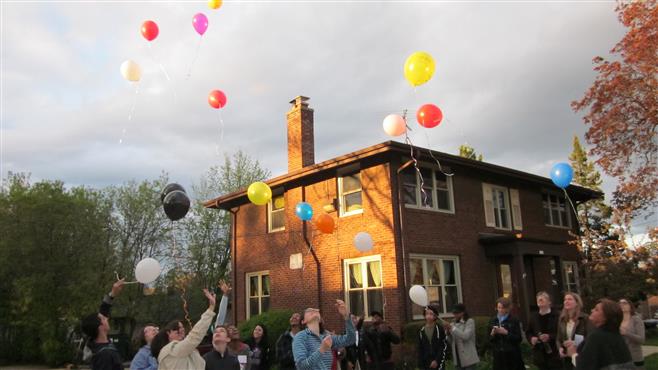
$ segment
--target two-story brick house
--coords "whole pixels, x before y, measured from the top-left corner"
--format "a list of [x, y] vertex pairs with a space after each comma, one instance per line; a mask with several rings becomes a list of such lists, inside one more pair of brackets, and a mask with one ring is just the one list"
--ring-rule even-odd
[[[309, 108], [305, 97], [297, 97], [287, 115], [288, 143], [288, 173], [266, 181], [273, 190], [273, 199], [267, 207], [250, 204], [244, 189], [206, 202], [206, 207], [223, 209], [231, 212], [233, 219], [231, 251], [234, 292], [233, 320], [239, 321], [272, 308], [302, 309], [317, 306], [325, 312], [328, 328], [342, 329], [333, 307], [336, 298], [344, 299], [352, 312], [361, 315], [377, 310], [382, 311], [388, 323], [397, 329], [410, 320], [422, 318], [420, 308], [410, 303], [407, 290], [414, 284], [425, 285], [431, 301], [438, 302], [444, 315], [449, 315], [453, 303], [464, 302], [473, 315], [493, 315], [495, 298], [505, 295], [511, 296], [521, 317], [526, 317], [534, 304], [535, 293], [541, 289], [551, 292], [557, 302], [565, 290], [578, 290], [577, 249], [568, 243], [570, 231], [577, 231], [575, 217], [559, 190], [546, 178], [495, 165], [433, 151], [450, 177], [442, 173], [427, 149], [414, 148], [422, 172], [425, 194], [420, 189], [420, 179], [410, 157], [410, 145], [389, 141], [316, 164], [314, 159], [313, 110]], [[302, 222], [295, 214], [295, 205], [301, 201], [309, 202], [317, 215], [325, 211], [334, 218], [336, 228], [333, 234], [322, 234], [309, 222]], [[365, 254], [353, 246], [353, 237], [363, 230], [374, 238], [374, 248]], [[586, 201], [601, 194], [571, 185], [567, 191], [574, 202]]]

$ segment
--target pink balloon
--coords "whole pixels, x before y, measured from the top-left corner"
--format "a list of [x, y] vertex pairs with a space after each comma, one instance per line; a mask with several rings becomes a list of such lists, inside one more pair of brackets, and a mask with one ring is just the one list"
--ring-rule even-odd
[[391, 114], [386, 117], [383, 122], [383, 128], [386, 133], [390, 136], [394, 137], [402, 135], [406, 132], [406, 123], [404, 118], [399, 115], [395, 114]]
[[206, 31], [208, 27], [208, 20], [206, 16], [202, 13], [197, 13], [193, 18], [193, 26], [197, 33], [201, 35], [203, 35]]

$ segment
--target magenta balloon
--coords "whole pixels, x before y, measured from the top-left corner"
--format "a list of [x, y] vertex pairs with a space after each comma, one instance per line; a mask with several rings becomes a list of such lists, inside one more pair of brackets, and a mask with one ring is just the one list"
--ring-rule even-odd
[[202, 13], [197, 13], [193, 18], [193, 26], [197, 33], [201, 35], [203, 35], [206, 31], [208, 27], [208, 20], [206, 16]]

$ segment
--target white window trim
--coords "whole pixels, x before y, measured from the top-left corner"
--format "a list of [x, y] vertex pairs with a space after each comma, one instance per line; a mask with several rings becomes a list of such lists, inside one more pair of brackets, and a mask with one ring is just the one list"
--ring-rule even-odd
[[[363, 213], [363, 202], [364, 198], [363, 193], [363, 185], [361, 179], [361, 170], [356, 172], [348, 173], [338, 176], [338, 189], [339, 209], [339, 213], [340, 217], [345, 217], [349, 216]], [[343, 177], [347, 176], [351, 176], [355, 174], [359, 174], [359, 180], [361, 187], [361, 191], [360, 189], [362, 201], [361, 208], [349, 212], [345, 211], [345, 203], [343, 199], [346, 194], [343, 193]], [[358, 191], [351, 191], [353, 192], [347, 193], [347, 195], [352, 194]]]
[[[457, 255], [442, 255], [420, 254], [409, 254], [409, 260], [414, 259], [423, 259], [423, 286], [425, 286], [428, 279], [427, 275], [426, 260], [430, 259], [450, 260], [454, 261], [455, 271], [455, 285], [457, 286], [458, 300], [459, 302], [463, 302], [461, 277], [460, 268], [460, 257]], [[450, 311], [452, 307], [446, 307], [445, 297], [441, 303], [446, 311], [445, 313], [439, 313], [439, 317], [453, 317], [453, 315]], [[443, 268], [443, 262], [440, 265], [441, 283], [442, 281], [441, 288], [442, 297], [446, 296], [445, 285], [443, 283], [445, 276]], [[424, 315], [413, 315], [413, 320], [423, 319]], [[410, 269], [410, 266], [405, 267]]]
[[578, 269], [578, 265], [576, 261], [562, 261], [562, 273], [565, 291], [569, 291], [569, 283], [567, 280], [566, 266], [572, 266], [574, 273], [575, 282], [576, 289], [575, 293], [580, 293], [579, 273]]
[[[365, 264], [366, 268], [362, 268], [363, 280], [365, 282], [367, 278], [367, 262], [378, 261], [380, 262], [381, 287], [375, 289], [381, 289], [383, 297], [385, 293], [385, 284], [383, 272], [383, 265], [381, 261], [381, 255], [373, 255], [364, 257], [349, 259], [345, 259], [343, 263], [345, 294], [345, 301], [349, 311], [352, 312], [349, 295], [350, 291], [349, 269], [349, 265], [357, 263]], [[364, 311], [364, 320], [371, 320], [370, 312]], [[367, 295], [366, 293], [364, 296], [364, 309], [368, 308]], [[368, 289], [362, 287], [359, 291], [364, 291]], [[385, 304], [385, 296], [384, 298], [384, 306]]]
[[[271, 276], [269, 270], [262, 271], [246, 273], [245, 282], [245, 291], [246, 303], [245, 307], [246, 317], [248, 320], [251, 316], [250, 311], [250, 293], [251, 289], [250, 282], [250, 278], [256, 276], [260, 277], [264, 275]], [[259, 313], [263, 312], [262, 311], [262, 297], [263, 299], [262, 290], [262, 278], [259, 278], [258, 296], [259, 298]], [[271, 297], [271, 285], [272, 281], [270, 276], [270, 294], [268, 297]]]
[[[274, 198], [280, 196], [284, 196], [282, 195], [276, 195], [278, 196], [273, 196], [271, 200], [268, 203], [267, 213], [268, 233], [272, 233], [281, 231], [285, 230], [285, 215], [284, 217], [284, 223], [282, 227], [274, 229], [272, 227], [272, 220], [273, 206]], [[282, 212], [285, 214], [285, 198], [284, 201], [284, 207], [280, 210], [276, 210]]]
[[563, 226], [555, 224], [549, 224], [545, 223], [545, 226], [553, 228], [568, 230], [572, 229], [572, 222], [571, 211], [567, 203], [568, 201], [564, 195], [558, 192], [542, 189], [542, 213], [544, 208], [543, 205], [543, 195], [546, 194], [548, 195], [548, 199], [549, 215], [551, 222], [553, 222], [552, 207], [550, 199], [550, 195], [554, 195], [558, 197], [558, 206], [559, 204], [559, 197], [563, 197], [565, 201], [565, 210], [567, 217], [567, 226]]
[[[454, 194], [453, 187], [452, 176], [446, 176], [446, 180], [449, 194], [448, 199], [450, 207], [450, 210], [442, 209], [438, 208], [438, 199], [436, 183], [436, 173], [437, 169], [425, 166], [421, 166], [418, 168], [432, 171], [432, 181], [433, 203], [431, 207], [425, 207], [421, 205], [422, 201], [422, 195], [419, 176], [418, 172], [414, 169], [416, 181], [415, 191], [416, 189], [416, 204], [410, 204], [404, 203], [406, 208], [431, 211], [449, 214], [455, 214]], [[403, 188], [405, 184], [403, 180], [400, 184]]]
[[[496, 185], [492, 184], [489, 184], [491, 191], [497, 190], [502, 191], [505, 195], [505, 205], [507, 212], [507, 222], [508, 226], [507, 228], [503, 227], [495, 226], [494, 229], [505, 230], [512, 230], [513, 225], [512, 224], [511, 210], [510, 203], [510, 197], [509, 188]], [[495, 214], [498, 208], [496, 207], [497, 203], [494, 199], [493, 205], [494, 213], [494, 223], [495, 221]], [[493, 193], [492, 198], [493, 200]]]

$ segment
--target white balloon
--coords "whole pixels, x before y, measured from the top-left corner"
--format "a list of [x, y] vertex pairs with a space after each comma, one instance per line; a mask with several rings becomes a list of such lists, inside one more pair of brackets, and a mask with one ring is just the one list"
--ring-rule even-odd
[[367, 252], [371, 250], [372, 250], [374, 243], [372, 237], [366, 232], [359, 232], [354, 238], [354, 244], [357, 249], [361, 252]]
[[126, 80], [135, 82], [140, 80], [141, 76], [141, 67], [135, 62], [131, 60], [127, 60], [122, 63], [120, 70], [122, 75]]
[[423, 286], [419, 285], [413, 285], [409, 291], [409, 296], [412, 302], [420, 306], [424, 307], [428, 306], [429, 301], [427, 292]]
[[402, 135], [406, 132], [406, 123], [405, 119], [401, 116], [396, 114], [390, 114], [384, 119], [383, 124], [383, 128], [386, 133], [390, 136], [394, 137]]
[[137, 280], [141, 283], [146, 284], [150, 283], [156, 280], [160, 274], [161, 270], [161, 267], [158, 261], [152, 258], [145, 258], [138, 263], [135, 269], [135, 276]]

